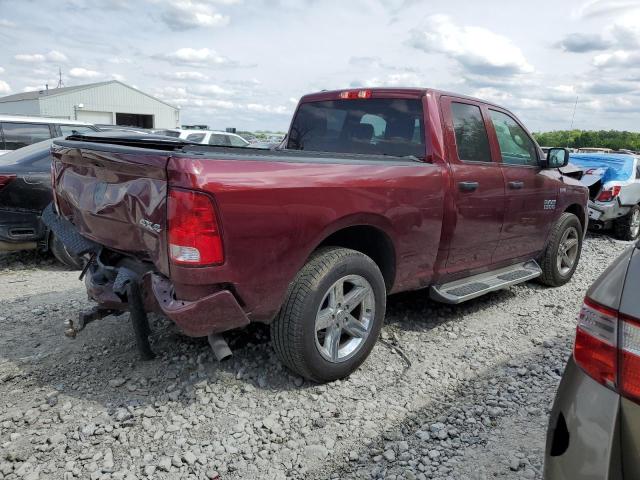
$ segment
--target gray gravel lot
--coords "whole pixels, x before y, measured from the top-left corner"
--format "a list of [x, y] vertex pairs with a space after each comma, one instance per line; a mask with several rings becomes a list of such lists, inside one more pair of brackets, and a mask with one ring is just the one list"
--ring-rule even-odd
[[205, 340], [183, 337], [170, 323], [154, 318], [153, 346], [159, 357], [146, 363], [139, 360], [127, 315], [90, 324], [75, 340], [64, 337], [64, 322], [89, 305], [78, 274], [31, 255], [0, 257], [0, 479], [77, 478], [105, 479], [370, 478], [443, 479], [540, 478], [547, 416], [566, 358], [570, 353], [577, 311], [587, 287], [628, 244], [599, 235], [586, 240], [580, 265], [572, 282], [554, 290], [530, 282], [457, 306], [438, 305], [428, 300], [424, 291], [391, 296], [383, 336], [366, 363], [349, 379], [322, 386], [310, 384], [281, 367], [268, 343], [268, 329], [257, 326], [230, 336], [235, 357], [222, 364], [216, 363]]

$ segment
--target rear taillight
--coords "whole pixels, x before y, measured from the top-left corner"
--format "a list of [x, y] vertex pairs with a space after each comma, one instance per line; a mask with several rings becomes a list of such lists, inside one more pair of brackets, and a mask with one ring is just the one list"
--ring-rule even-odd
[[625, 315], [620, 315], [621, 340], [619, 356], [620, 365], [619, 374], [619, 389], [621, 394], [626, 397], [636, 401], [640, 401], [640, 321]]
[[574, 358], [577, 364], [592, 378], [602, 384], [617, 391], [625, 397], [640, 402], [640, 320], [621, 314], [616, 310], [605, 307], [586, 297], [579, 316], [574, 349]]
[[614, 187], [607, 188], [602, 190], [597, 197], [597, 201], [604, 202], [612, 201], [614, 199], [619, 195], [622, 186], [612, 186]]
[[16, 178], [16, 174], [0, 174], [0, 189], [2, 189], [8, 185], [10, 183]]
[[582, 307], [578, 320], [574, 350], [574, 357], [578, 365], [593, 378], [599, 382], [613, 388], [616, 380], [617, 312], [599, 305], [587, 298]]
[[371, 98], [371, 94], [372, 94], [371, 90], [351, 90], [349, 91], [341, 91], [339, 97], [342, 99], [366, 99]]
[[204, 193], [186, 190], [177, 190], [171, 189], [169, 192], [167, 209], [169, 254], [171, 262], [175, 264], [198, 266], [222, 264], [224, 260], [222, 241], [216, 211], [212, 199]]

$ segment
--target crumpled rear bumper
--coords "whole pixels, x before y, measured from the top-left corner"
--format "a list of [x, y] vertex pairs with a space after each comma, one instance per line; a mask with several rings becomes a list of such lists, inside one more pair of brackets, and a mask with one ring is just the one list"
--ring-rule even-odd
[[590, 221], [605, 222], [625, 216], [629, 211], [631, 207], [622, 205], [616, 200], [609, 202], [595, 202], [589, 199], [589, 217]]
[[198, 337], [246, 326], [250, 321], [233, 294], [228, 290], [222, 288], [194, 300], [183, 300], [176, 297], [174, 285], [168, 278], [151, 269], [149, 265], [129, 258], [125, 262], [113, 264], [102, 263], [102, 256], [106, 250], [100, 245], [82, 236], [68, 220], [58, 216], [51, 205], [43, 212], [43, 220], [74, 255], [93, 255], [85, 275], [85, 280], [88, 296], [105, 309], [118, 310], [128, 310], [127, 289], [123, 288], [127, 282], [138, 282], [145, 311], [162, 313], [175, 322], [181, 331], [190, 336]]
[[[171, 319], [184, 334], [195, 337], [206, 336], [213, 333], [218, 333], [245, 326], [249, 323], [249, 319], [231, 292], [223, 289], [195, 300], [182, 300], [175, 298], [174, 287], [170, 280], [156, 272], [147, 272], [141, 276], [140, 283], [145, 311], [161, 313]], [[114, 291], [114, 281], [107, 279], [99, 269], [90, 269], [84, 279], [89, 297], [105, 308], [120, 310], [128, 309], [127, 299]]]

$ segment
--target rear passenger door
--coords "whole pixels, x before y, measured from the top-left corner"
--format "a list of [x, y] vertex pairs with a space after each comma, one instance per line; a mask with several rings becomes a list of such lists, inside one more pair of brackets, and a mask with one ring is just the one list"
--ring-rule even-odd
[[548, 175], [540, 166], [538, 147], [528, 133], [510, 113], [491, 106], [488, 111], [491, 120], [490, 135], [497, 144], [501, 158], [501, 168], [505, 184], [505, 198], [506, 202], [505, 215], [499, 246], [494, 257], [494, 261], [508, 260], [535, 254], [542, 250], [549, 230], [556, 215], [555, 211], [559, 186], [558, 181]]
[[441, 103], [445, 129], [445, 140], [453, 179], [452, 190], [455, 212], [454, 225], [445, 225], [450, 231], [449, 250], [446, 267], [450, 273], [481, 267], [491, 263], [493, 254], [499, 242], [504, 212], [504, 183], [499, 163], [493, 160], [489, 141], [487, 121], [480, 103], [469, 100], [450, 97], [442, 97]]

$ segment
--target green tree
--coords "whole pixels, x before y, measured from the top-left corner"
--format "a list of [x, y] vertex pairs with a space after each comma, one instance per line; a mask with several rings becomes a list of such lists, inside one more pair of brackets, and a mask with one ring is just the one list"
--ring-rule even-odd
[[640, 151], [640, 133], [635, 132], [611, 130], [607, 131], [559, 130], [560, 131], [540, 132], [534, 132], [533, 135], [537, 142], [542, 146], [569, 147], [573, 148], [590, 147], [597, 147], [610, 148], [615, 150], [624, 149]]

